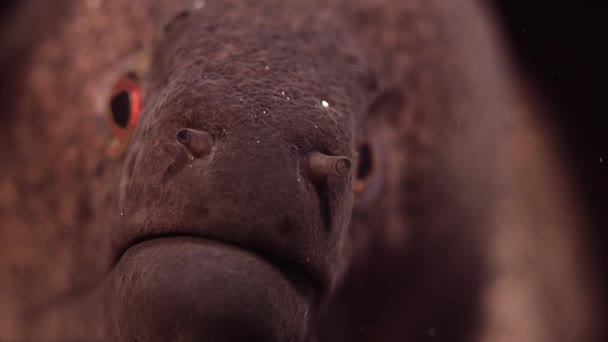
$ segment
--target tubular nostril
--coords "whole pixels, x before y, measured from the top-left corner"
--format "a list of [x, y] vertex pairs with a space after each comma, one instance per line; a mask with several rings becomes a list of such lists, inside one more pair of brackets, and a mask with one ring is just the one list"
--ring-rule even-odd
[[185, 128], [178, 131], [176, 137], [177, 141], [185, 147], [190, 153], [196, 157], [207, 155], [211, 150], [214, 143], [213, 139], [209, 133], [200, 130], [190, 129]]
[[340, 158], [336, 161], [335, 168], [336, 172], [340, 175], [344, 175], [348, 173], [349, 172], [351, 167], [351, 160], [345, 157], [338, 157]]
[[184, 145], [189, 145], [190, 141], [189, 129], [183, 129], [179, 131], [178, 132], [176, 137], [178, 141], [179, 142]]
[[312, 153], [308, 158], [308, 167], [312, 177], [317, 180], [321, 180], [331, 175], [335, 175], [342, 176], [347, 174], [350, 170], [351, 166], [351, 162], [349, 158], [342, 156], [331, 156], [320, 153]]

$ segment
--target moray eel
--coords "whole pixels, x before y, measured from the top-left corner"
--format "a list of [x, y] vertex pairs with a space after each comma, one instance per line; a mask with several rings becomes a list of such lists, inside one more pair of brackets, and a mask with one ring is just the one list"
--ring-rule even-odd
[[[5, 339], [47, 340], [188, 341], [405, 341], [437, 340], [454, 341], [580, 341], [591, 332], [584, 271], [577, 271], [582, 259], [572, 228], [580, 223], [569, 201], [558, 163], [551, 158], [550, 140], [530, 127], [529, 108], [517, 91], [489, 17], [470, 1], [288, 1], [93, 1], [58, 1], [52, 5], [32, 1], [18, 7], [1, 42], [7, 50], [2, 66], [11, 72], [10, 96], [2, 95], [8, 110], [1, 116], [3, 168], [0, 174], [1, 278], [0, 338]], [[541, 182], [522, 189], [522, 179], [540, 169], [539, 161], [551, 166]], [[528, 226], [551, 238], [542, 248], [533, 245]], [[542, 279], [558, 279], [545, 289]], [[558, 307], [553, 316], [543, 314], [548, 308]], [[531, 210], [526, 204], [550, 203]], [[538, 218], [547, 218], [548, 230]]]

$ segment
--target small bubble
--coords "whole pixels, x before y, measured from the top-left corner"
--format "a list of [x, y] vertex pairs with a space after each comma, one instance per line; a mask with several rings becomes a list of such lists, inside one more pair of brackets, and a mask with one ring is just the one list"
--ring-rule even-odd
[[256, 144], [257, 142], [259, 145], [260, 141], [261, 140], [256, 140]]
[[601, 156], [599, 159], [600, 164], [601, 163], [603, 162], [603, 158]]
[[317, 128], [319, 127], [315, 124], [314, 127]]
[[289, 100], [290, 100], [290, 97], [288, 95], [286, 99]]
[[256, 119], [257, 119], [257, 115], [253, 115], [253, 118]]
[[266, 114], [266, 110], [263, 110], [262, 113], [265, 114]]
[[310, 263], [310, 258], [306, 258], [306, 262]]
[[123, 216], [124, 214], [125, 213], [121, 211], [120, 214], [120, 216]]
[[285, 96], [285, 92], [283, 91], [280, 93], [284, 96]]
[[241, 97], [240, 99], [239, 97], [239, 101], [242, 102], [245, 100]]
[[269, 70], [270, 68], [267, 64], [265, 67], [265, 70]]
[[192, 168], [192, 164], [189, 164], [189, 167]]
[[329, 107], [329, 103], [325, 100], [322, 100], [321, 102], [322, 106], [326, 108]]

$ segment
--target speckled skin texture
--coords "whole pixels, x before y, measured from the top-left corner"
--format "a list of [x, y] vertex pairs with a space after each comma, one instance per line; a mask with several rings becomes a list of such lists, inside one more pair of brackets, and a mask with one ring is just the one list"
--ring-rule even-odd
[[[32, 1], [20, 6], [0, 42], [7, 53], [1, 68], [12, 71], [13, 84], [0, 83], [11, 92], [2, 95], [7, 110], [1, 113], [0, 229], [0, 339], [51, 340], [355, 341], [492, 340], [514, 336], [521, 341], [580, 341], [591, 335], [580, 274], [548, 290], [533, 306], [561, 308], [555, 316], [534, 315], [525, 333], [493, 307], [493, 285], [514, 272], [494, 260], [504, 257], [507, 265], [520, 264], [519, 258], [494, 252], [494, 241], [514, 227], [529, 227], [537, 223], [524, 208], [511, 206], [523, 195], [509, 187], [527, 174], [513, 147], [513, 133], [520, 125], [529, 129], [525, 105], [514, 94], [490, 28], [481, 11], [470, 2], [361, 0], [351, 1], [106, 1], [44, 3]], [[113, 83], [127, 72], [135, 72], [141, 83], [144, 106], [140, 121], [120, 158], [107, 157], [113, 135], [108, 118], [108, 99]], [[349, 157], [355, 163], [347, 175], [330, 175], [321, 188], [311, 178], [304, 161], [313, 152]], [[213, 137], [213, 149], [194, 158], [175, 138], [183, 127], [204, 131]], [[371, 146], [374, 166], [361, 191], [355, 193], [357, 151], [363, 143]], [[554, 274], [571, 274], [580, 260], [576, 244], [568, 239], [567, 247], [547, 250], [570, 261], [557, 267]], [[552, 232], [562, 239], [577, 224], [574, 216], [559, 221]], [[563, 211], [557, 190], [550, 197], [555, 206], [533, 212], [537, 218]], [[572, 308], [572, 327], [558, 333], [545, 328], [568, 319]], [[514, 288], [515, 297], [536, 285], [533, 275]], [[532, 192], [539, 194], [564, 181], [558, 176]], [[42, 13], [53, 13], [40, 22], [39, 28], [29, 24]]]

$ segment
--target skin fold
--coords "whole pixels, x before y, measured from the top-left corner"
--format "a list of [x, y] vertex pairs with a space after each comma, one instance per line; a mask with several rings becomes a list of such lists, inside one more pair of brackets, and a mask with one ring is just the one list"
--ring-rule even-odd
[[[542, 107], [517, 85], [489, 16], [472, 2], [360, 0], [350, 1], [106, 1], [27, 2], [14, 8], [0, 39], [4, 54], [0, 63], [9, 77], [2, 81], [4, 112], [0, 113], [3, 165], [0, 171], [0, 339], [29, 340], [246, 341], [591, 341], [595, 336], [592, 277], [575, 230], [584, 224], [566, 171], [556, 154], [553, 136], [530, 114]], [[118, 139], [109, 112], [113, 85], [130, 74], [141, 91], [142, 113], [128, 138]]]

